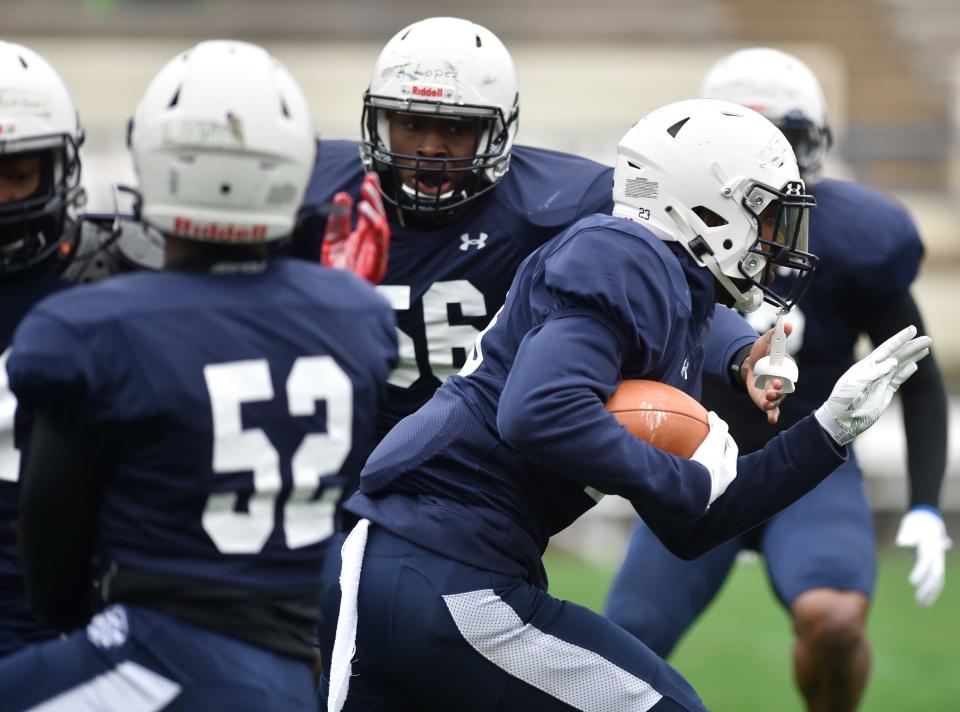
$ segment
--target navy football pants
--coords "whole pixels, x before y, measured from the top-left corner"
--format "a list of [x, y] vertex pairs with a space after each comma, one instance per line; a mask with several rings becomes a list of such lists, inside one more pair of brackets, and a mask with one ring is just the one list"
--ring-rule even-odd
[[144, 608], [114, 605], [97, 615], [85, 629], [76, 631], [65, 639], [31, 646], [0, 662], [0, 709], [14, 711], [26, 710], [42, 704], [42, 712], [152, 712], [159, 709], [174, 712], [225, 710], [232, 712], [295, 711], [314, 709], [311, 675], [308, 663], [284, 657]]
[[870, 509], [865, 496], [861, 473], [852, 457], [809, 493], [756, 529], [713, 550], [693, 561], [684, 561], [671, 554], [641, 521], [634, 530], [624, 562], [615, 580], [607, 602], [607, 615], [662, 656], [667, 657], [684, 633], [715, 596], [726, 579], [739, 551], [745, 548], [754, 548], [763, 555], [772, 587], [784, 607], [789, 610], [797, 596], [816, 587], [860, 592], [872, 598], [876, 574], [875, 545]]
[[[345, 710], [437, 710], [465, 712], [588, 710], [595, 712], [632, 712], [705, 709], [693, 689], [675, 670], [624, 630], [590, 610], [559, 600], [518, 578], [479, 569], [433, 554], [372, 524], [360, 574], [356, 649]], [[339, 605], [339, 589], [333, 590], [325, 603], [325, 615], [334, 619]], [[320, 708], [325, 710], [326, 685], [321, 685]]]

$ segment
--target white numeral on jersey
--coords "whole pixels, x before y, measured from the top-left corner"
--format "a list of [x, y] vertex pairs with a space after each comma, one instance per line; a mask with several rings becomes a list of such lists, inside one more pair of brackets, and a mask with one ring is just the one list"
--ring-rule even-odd
[[0, 480], [14, 482], [18, 481], [20, 457], [14, 446], [13, 432], [14, 418], [17, 402], [9, 388], [6, 370], [6, 363], [10, 353], [9, 349], [0, 354]]
[[[279, 454], [261, 428], [242, 429], [241, 406], [245, 403], [273, 400], [274, 396], [268, 361], [260, 359], [205, 366], [204, 374], [210, 398], [214, 432], [213, 472], [226, 474], [253, 470], [254, 489], [244, 513], [236, 511], [237, 494], [233, 492], [210, 494], [201, 520], [204, 529], [221, 552], [231, 554], [254, 554], [264, 547], [275, 526], [275, 501], [281, 487]], [[332, 533], [335, 504], [341, 492], [337, 487], [324, 492], [320, 500], [312, 501], [322, 477], [337, 473], [351, 450], [352, 383], [330, 356], [297, 358], [287, 381], [287, 395], [291, 417], [314, 414], [317, 400], [327, 401], [328, 433], [306, 435], [291, 460], [295, 486], [283, 510], [285, 535], [288, 548], [297, 548], [321, 541]]]
[[287, 392], [290, 414], [296, 416], [311, 416], [315, 414], [317, 401], [324, 400], [326, 404], [327, 432], [306, 435], [292, 458], [294, 490], [284, 509], [284, 530], [288, 547], [297, 548], [322, 541], [333, 533], [333, 520], [336, 504], [342, 491], [341, 487], [326, 487], [318, 500], [312, 501], [320, 479], [337, 473], [350, 452], [352, 435], [352, 413], [353, 397], [351, 380], [332, 359], [325, 357], [300, 358], [296, 361], [287, 382]]
[[465, 354], [469, 354], [479, 330], [471, 325], [450, 325], [448, 318], [448, 304], [460, 303], [463, 317], [482, 317], [486, 315], [484, 295], [467, 280], [454, 280], [434, 283], [423, 297], [423, 305], [425, 328], [430, 362], [434, 375], [442, 381], [458, 371], [454, 366], [454, 349], [463, 349]]
[[[467, 280], [436, 281], [422, 296], [425, 337], [429, 365], [422, 374], [417, 362], [415, 346], [412, 337], [397, 329], [400, 348], [400, 362], [390, 375], [388, 382], [398, 387], [407, 388], [421, 377], [435, 376], [442, 381], [457, 371], [455, 365], [455, 351], [462, 348], [468, 356], [479, 330], [469, 324], [453, 325], [449, 323], [448, 310], [450, 304], [459, 304], [464, 318], [486, 316], [486, 306], [483, 294]], [[395, 310], [402, 311], [410, 308], [410, 287], [405, 285], [380, 285], [377, 289], [391, 304]]]

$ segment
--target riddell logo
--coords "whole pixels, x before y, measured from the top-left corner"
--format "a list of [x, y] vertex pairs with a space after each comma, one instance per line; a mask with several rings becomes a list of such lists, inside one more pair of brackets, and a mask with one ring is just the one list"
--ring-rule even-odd
[[411, 88], [411, 93], [415, 96], [434, 98], [437, 97], [442, 97], [444, 92], [442, 88], [438, 87], [432, 87], [413, 85]]
[[210, 241], [237, 242], [260, 242], [265, 240], [267, 236], [267, 225], [263, 224], [248, 225], [240, 226], [228, 223], [199, 223], [185, 217], [175, 217], [172, 232], [175, 235]]

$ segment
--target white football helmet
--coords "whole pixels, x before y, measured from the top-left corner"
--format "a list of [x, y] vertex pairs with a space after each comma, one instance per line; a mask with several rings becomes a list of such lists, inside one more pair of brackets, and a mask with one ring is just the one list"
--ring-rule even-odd
[[0, 274], [19, 272], [56, 257], [61, 245], [75, 233], [69, 224], [75, 217], [75, 211], [83, 202], [84, 192], [80, 185], [80, 164], [78, 149], [84, 138], [75, 104], [63, 81], [49, 63], [29, 48], [0, 40], [0, 160], [14, 160], [18, 156], [38, 155], [41, 160], [41, 178], [39, 188], [26, 198], [0, 204]]
[[284, 66], [261, 47], [243, 42], [218, 40], [202, 42], [171, 60], [150, 82], [129, 125], [128, 141], [139, 182], [141, 219], [166, 234], [202, 241], [232, 244], [258, 243], [285, 237], [293, 231], [297, 212], [313, 168], [317, 142], [305, 95]]
[[734, 52], [718, 60], [708, 71], [701, 85], [700, 96], [744, 105], [759, 112], [781, 129], [793, 147], [802, 176], [808, 181], [817, 177], [821, 169], [824, 155], [833, 143], [827, 115], [824, 95], [818, 79], [805, 64], [793, 55], [772, 48], [750, 48]]
[[[404, 28], [386, 44], [375, 64], [370, 84], [364, 96], [361, 155], [366, 168], [381, 174], [384, 197], [401, 208], [426, 215], [448, 212], [476, 198], [497, 184], [509, 170], [510, 151], [518, 128], [519, 98], [519, 81], [512, 58], [498, 38], [482, 26], [457, 18], [437, 17], [423, 20]], [[390, 145], [388, 116], [390, 112], [421, 113], [443, 117], [482, 120], [470, 166], [463, 168], [453, 166], [449, 158], [406, 156], [394, 152]], [[396, 159], [412, 161], [418, 175], [440, 178], [445, 175], [455, 178], [452, 189], [438, 196], [423, 193], [404, 184], [396, 170]]]
[[[679, 242], [700, 266], [708, 268], [735, 300], [737, 309], [747, 312], [757, 309], [765, 299], [787, 310], [803, 294], [816, 266], [817, 258], [807, 252], [808, 210], [816, 204], [812, 196], [806, 194], [792, 149], [781, 132], [763, 116], [740, 105], [720, 101], [696, 99], [674, 103], [654, 111], [635, 124], [620, 141], [614, 173], [614, 215], [643, 224], [663, 240]], [[792, 291], [784, 298], [767, 288], [775, 265], [793, 269], [799, 274]]]

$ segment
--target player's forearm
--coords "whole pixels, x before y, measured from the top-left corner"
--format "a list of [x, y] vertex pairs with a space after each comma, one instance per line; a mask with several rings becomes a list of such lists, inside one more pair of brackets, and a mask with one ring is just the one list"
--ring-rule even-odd
[[645, 499], [681, 517], [697, 517], [705, 511], [710, 489], [709, 476], [704, 468], [681, 458], [674, 457], [640, 441], [619, 425], [603, 405], [620, 381], [620, 345], [604, 323], [580, 316], [549, 320], [539, 332], [524, 339], [499, 402], [498, 427], [502, 438], [540, 469], [558, 474], [607, 494], [615, 494], [630, 499]]
[[744, 349], [749, 350], [757, 338], [757, 333], [736, 311], [720, 305], [716, 305], [711, 323], [704, 342], [704, 372], [717, 376], [736, 389], [743, 390], [743, 384], [739, 377], [734, 381], [731, 377], [734, 371], [730, 367], [734, 362], [738, 368], [746, 354], [739, 354]]
[[[917, 372], [900, 388], [907, 448], [910, 489], [910, 507], [923, 505], [938, 508], [940, 492], [946, 467], [948, 402], [942, 376], [934, 354], [930, 354], [919, 363]], [[919, 335], [927, 333], [919, 307], [909, 290], [891, 296], [877, 304], [869, 314], [867, 332], [873, 343], [880, 343], [907, 326], [915, 324]]]
[[812, 416], [808, 416], [772, 440], [761, 450], [739, 458], [736, 479], [700, 519], [687, 521], [665, 515], [643, 502], [633, 502], [635, 508], [668, 549], [680, 558], [693, 559], [724, 542], [754, 527], [788, 506], [811, 490], [847, 459], [847, 447], [837, 447]]
[[90, 445], [81, 435], [72, 433], [63, 425], [39, 415], [32, 424], [29, 448], [21, 482], [20, 501], [21, 530], [20, 555], [28, 598], [35, 611], [61, 631], [68, 631], [83, 625], [89, 619], [90, 557], [93, 545], [97, 504], [99, 500], [99, 485], [95, 476], [89, 476], [94, 467], [90, 454]]
[[910, 508], [922, 505], [938, 508], [947, 459], [947, 436], [948, 402], [941, 374], [932, 353], [918, 364], [918, 370], [901, 388], [904, 428], [906, 437], [910, 491]]

